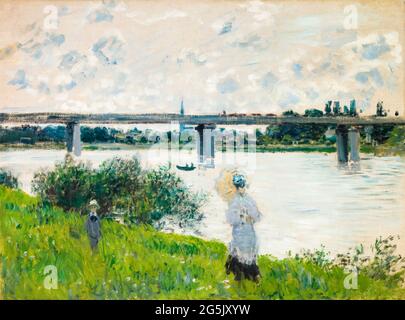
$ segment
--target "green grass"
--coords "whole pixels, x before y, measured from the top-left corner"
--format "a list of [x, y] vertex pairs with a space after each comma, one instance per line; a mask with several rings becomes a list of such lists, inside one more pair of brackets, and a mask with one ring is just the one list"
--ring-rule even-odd
[[58, 150], [65, 149], [66, 147], [64, 143], [52, 142], [36, 142], [35, 144], [29, 145], [31, 144], [13, 143], [0, 143], [0, 151], [25, 150], [28, 149], [45, 149]]
[[314, 152], [331, 153], [336, 152], [336, 147], [332, 145], [333, 146], [323, 145], [263, 145], [265, 146], [258, 145], [256, 148], [256, 152], [310, 152]]
[[[259, 263], [263, 279], [257, 284], [249, 281], [235, 282], [231, 276], [226, 276], [224, 266], [227, 253], [225, 244], [215, 241], [205, 241], [195, 237], [161, 233], [144, 226], [129, 228], [112, 221], [102, 220], [103, 236], [98, 252], [92, 254], [84, 230], [84, 218], [74, 213], [66, 213], [56, 208], [42, 209], [37, 206], [37, 199], [20, 191], [16, 191], [0, 186], [0, 221], [2, 249], [1, 255], [2, 267], [1, 275], [3, 286], [0, 292], [4, 299], [366, 299], [392, 299], [405, 297], [405, 289], [387, 287], [386, 283], [359, 275], [358, 290], [346, 290], [343, 285], [346, 275], [340, 267], [334, 267], [327, 270], [316, 264], [302, 259], [289, 258], [280, 260], [267, 256], [260, 256]], [[58, 290], [48, 290], [44, 288], [44, 270], [47, 265], [56, 265], [58, 272]]]

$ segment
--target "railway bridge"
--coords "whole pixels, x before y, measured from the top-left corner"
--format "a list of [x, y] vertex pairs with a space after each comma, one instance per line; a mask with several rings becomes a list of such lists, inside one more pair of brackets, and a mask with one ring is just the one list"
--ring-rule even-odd
[[169, 113], [131, 114], [112, 113], [98, 114], [70, 113], [0, 113], [0, 125], [6, 123], [55, 124], [63, 124], [67, 126], [66, 142], [68, 152], [72, 152], [73, 146], [80, 141], [80, 124], [112, 124], [116, 123], [131, 124], [166, 124], [176, 123], [194, 125], [199, 136], [197, 149], [199, 160], [203, 161], [206, 158], [214, 158], [214, 138], [213, 131], [217, 125], [272, 125], [295, 124], [322, 124], [336, 127], [336, 136], [338, 162], [359, 161], [360, 139], [359, 128], [364, 127], [371, 128], [376, 125], [405, 125], [405, 117], [347, 116], [324, 116], [320, 117], [286, 116], [251, 114], [236, 114], [224, 115], [220, 114], [188, 115]]

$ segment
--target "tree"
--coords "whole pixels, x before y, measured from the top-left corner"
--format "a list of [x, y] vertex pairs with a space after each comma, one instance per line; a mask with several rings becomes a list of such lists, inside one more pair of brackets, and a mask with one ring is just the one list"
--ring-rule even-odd
[[39, 140], [42, 141], [48, 141], [65, 142], [66, 128], [65, 126], [58, 125], [60, 126], [56, 126], [50, 125], [52, 126], [47, 126], [41, 130], [40, 129], [39, 136]]
[[306, 109], [304, 113], [305, 116], [310, 117], [322, 117], [323, 115], [323, 111], [322, 111], [318, 109]]
[[92, 128], [84, 126], [83, 125], [80, 129], [81, 137], [82, 142], [88, 143], [92, 143], [95, 142], [96, 139], [94, 131]]
[[349, 109], [346, 104], [344, 107], [344, 115], [349, 115], [350, 114]]
[[258, 127], [255, 131], [256, 139], [256, 143], [259, 145], [263, 144], [263, 139], [264, 135], [260, 129]]
[[376, 110], [376, 116], [379, 117], [383, 117], [387, 116], [387, 112], [384, 110], [383, 106], [383, 102], [381, 101], [377, 103]]
[[285, 111], [281, 114], [284, 116], [299, 116], [299, 115], [298, 113], [293, 111], [294, 110], [288, 110], [286, 111]]
[[350, 101], [350, 107], [349, 114], [352, 116], [357, 116], [356, 103], [356, 102], [354, 99]]
[[[305, 140], [312, 141], [317, 141], [323, 136], [326, 131], [328, 126], [319, 124], [284, 124], [282, 125], [269, 125], [266, 129], [266, 135], [273, 140], [281, 142], [284, 140], [284, 142]], [[289, 135], [289, 139], [288, 136], [285, 140], [284, 137]]]
[[107, 128], [105, 127], [96, 127], [95, 129], [94, 127], [95, 140], [101, 142], [108, 142], [111, 138]]
[[390, 136], [395, 127], [395, 125], [374, 125], [373, 128], [373, 130], [371, 134], [372, 139], [376, 141], [380, 144], [384, 143]]
[[334, 115], [336, 115], [336, 116], [341, 114], [340, 102], [339, 101], [335, 101], [334, 103], [333, 110]]
[[325, 114], [327, 115], [331, 115], [332, 111], [331, 107], [332, 101], [328, 101], [325, 105]]

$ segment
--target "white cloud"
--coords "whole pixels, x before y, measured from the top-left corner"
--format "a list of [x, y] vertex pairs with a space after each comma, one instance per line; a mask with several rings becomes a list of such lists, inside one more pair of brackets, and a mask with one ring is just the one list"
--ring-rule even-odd
[[[40, 107], [59, 109], [62, 103], [65, 109], [100, 112], [114, 110], [122, 112], [177, 111], [179, 98], [184, 96], [189, 112], [220, 112], [225, 108], [229, 113], [247, 109], [251, 112], [276, 112], [288, 107], [290, 101], [295, 101], [295, 109], [301, 112], [308, 106], [323, 107], [325, 101], [341, 96], [352, 96], [366, 101], [390, 87], [390, 96], [401, 97], [400, 73], [402, 60], [401, 31], [385, 25], [382, 29], [366, 22], [367, 32], [359, 30], [350, 34], [343, 30], [336, 30], [337, 23], [328, 5], [313, 10], [307, 19], [308, 12], [298, 12], [299, 5], [289, 2], [282, 4], [257, 1], [251, 1], [240, 5], [229, 2], [219, 3], [216, 11], [183, 4], [174, 9], [164, 3], [160, 7], [135, 5], [131, 2], [93, 6], [84, 2], [61, 18], [61, 31], [67, 43], [60, 43], [62, 38], [54, 38], [55, 44], [41, 48], [40, 54], [28, 44], [13, 57], [14, 64], [0, 60], [7, 80], [3, 87], [12, 91], [4, 105], [14, 105], [17, 98], [27, 105], [32, 104], [32, 93]], [[102, 8], [109, 11], [115, 17], [106, 23], [81, 24], [89, 13]], [[63, 56], [72, 51], [77, 52], [79, 58], [65, 68], [59, 68]], [[27, 86], [6, 84], [13, 80], [18, 70], [24, 70], [25, 76], [14, 80], [27, 81]], [[37, 28], [33, 42], [42, 44], [50, 37]], [[355, 79], [360, 71], [371, 77], [365, 84]], [[306, 22], [323, 36], [317, 37], [304, 28]], [[327, 41], [337, 34], [341, 37], [339, 41]], [[17, 32], [16, 39], [20, 41], [26, 37]], [[93, 45], [102, 40], [94, 51]], [[375, 88], [382, 81], [384, 87]], [[384, 80], [378, 82], [378, 74]]]
[[147, 14], [137, 11], [133, 11], [126, 14], [127, 17], [133, 19], [138, 23], [144, 25], [149, 25], [157, 23], [163, 21], [171, 19], [184, 18], [188, 16], [189, 15], [185, 12], [180, 10], [174, 9], [167, 11], [160, 15], [156, 15], [151, 17], [147, 17]]

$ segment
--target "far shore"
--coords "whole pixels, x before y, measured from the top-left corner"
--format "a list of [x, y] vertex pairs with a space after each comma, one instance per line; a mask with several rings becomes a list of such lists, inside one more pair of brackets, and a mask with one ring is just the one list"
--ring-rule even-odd
[[[262, 153], [269, 152], [273, 153], [280, 152], [300, 152], [309, 153], [313, 152], [326, 153], [332, 153], [336, 152], [336, 145], [316, 144], [303, 144], [289, 145], [275, 144], [273, 145], [257, 145], [255, 150], [242, 146], [235, 149], [231, 148], [227, 148], [228, 151], [249, 152], [258, 152]], [[85, 143], [81, 146], [83, 151], [97, 151], [120, 150], [146, 150], [152, 148], [164, 148], [168, 146], [164, 143], [156, 144], [152, 143], [144, 144], [105, 143], [93, 143], [91, 144]], [[24, 144], [20, 143], [10, 144], [0, 144], [0, 152], [24, 150], [42, 150], [46, 149], [53, 150], [64, 150], [66, 147], [64, 143], [44, 142], [40, 142], [33, 144]], [[368, 144], [361, 144], [360, 150], [362, 153], [373, 154], [377, 156], [386, 156], [405, 155], [405, 146], [387, 146], [389, 145], [372, 146]], [[172, 147], [174, 151], [177, 147], [180, 150], [186, 150], [195, 149], [194, 144], [181, 144], [179, 147], [174, 144]], [[225, 152], [227, 150], [220, 145], [216, 145], [216, 152]]]

